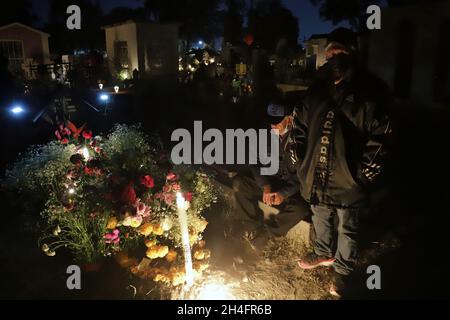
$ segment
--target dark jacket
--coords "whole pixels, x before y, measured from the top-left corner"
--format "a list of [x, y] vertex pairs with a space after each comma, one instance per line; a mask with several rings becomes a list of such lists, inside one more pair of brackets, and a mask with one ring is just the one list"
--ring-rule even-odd
[[297, 170], [294, 152], [294, 145], [295, 143], [292, 135], [293, 133], [292, 129], [280, 138], [279, 153], [280, 156], [279, 161], [279, 168], [278, 173], [274, 176], [266, 176], [260, 175], [260, 169], [256, 167], [251, 167], [252, 172], [258, 185], [261, 187], [268, 184], [274, 188], [273, 192], [279, 192], [282, 196], [286, 198], [299, 193], [299, 183], [297, 175]]
[[295, 153], [297, 160], [301, 194], [309, 203], [341, 207], [357, 206], [364, 201], [371, 187], [381, 175], [388, 155], [388, 141], [392, 130], [387, 112], [387, 107], [389, 99], [384, 87], [378, 86], [379, 82], [367, 75], [355, 75], [336, 86], [329, 81], [322, 80], [312, 85], [303, 101], [302, 105], [295, 109], [294, 116], [294, 139], [296, 143]]

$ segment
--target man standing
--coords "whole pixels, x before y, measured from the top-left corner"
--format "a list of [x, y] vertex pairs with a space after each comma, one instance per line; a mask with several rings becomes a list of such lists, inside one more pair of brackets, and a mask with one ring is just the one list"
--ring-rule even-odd
[[[256, 226], [251, 234], [251, 242], [257, 247], [264, 246], [268, 239], [273, 236], [278, 237], [286, 235], [289, 230], [301, 221], [310, 217], [309, 205], [300, 196], [298, 179], [296, 173], [296, 167], [293, 158], [293, 147], [292, 130], [293, 120], [292, 109], [280, 102], [269, 103], [267, 114], [267, 121], [273, 129], [277, 130], [280, 138], [280, 164], [278, 173], [273, 176], [261, 176], [258, 167], [251, 167], [251, 175], [237, 175], [233, 181], [233, 187], [237, 210], [247, 221]], [[259, 200], [268, 206], [275, 208], [278, 213], [270, 216], [268, 220], [264, 221], [264, 215], [259, 206]]]
[[[310, 203], [313, 214], [312, 219], [316, 236], [313, 253], [298, 262], [302, 269], [312, 269], [319, 266], [333, 266], [334, 270], [333, 282], [330, 288], [330, 294], [340, 296], [344, 293], [348, 277], [354, 269], [357, 256], [359, 213], [366, 204], [368, 194], [382, 173], [387, 155], [387, 141], [391, 131], [389, 119], [386, 112], [387, 102], [386, 96], [374, 78], [360, 71], [356, 65], [355, 51], [356, 39], [352, 31], [340, 27], [330, 34], [326, 51], [328, 63], [319, 71], [319, 79], [310, 88], [301, 107], [294, 111], [294, 135], [301, 194]], [[337, 231], [334, 222], [336, 216], [338, 221]], [[337, 233], [337, 239], [333, 236]]]

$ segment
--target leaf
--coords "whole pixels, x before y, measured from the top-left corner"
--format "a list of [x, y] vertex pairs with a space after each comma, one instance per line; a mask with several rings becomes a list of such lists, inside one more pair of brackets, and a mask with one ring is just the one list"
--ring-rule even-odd
[[77, 128], [69, 119], [67, 122], [67, 126], [71, 131], [72, 133], [74, 138], [77, 139], [81, 133], [84, 129], [86, 125], [87, 124], [82, 124], [84, 125], [79, 128]]

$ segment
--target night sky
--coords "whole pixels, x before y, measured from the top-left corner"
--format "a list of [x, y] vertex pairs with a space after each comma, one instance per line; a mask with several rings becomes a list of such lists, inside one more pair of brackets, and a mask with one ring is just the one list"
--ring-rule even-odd
[[[282, 0], [286, 7], [290, 9], [299, 20], [300, 34], [300, 40], [304, 40], [304, 37], [309, 38], [311, 34], [320, 33], [326, 33], [331, 31], [334, 27], [330, 22], [321, 20], [318, 12], [318, 8], [312, 5], [309, 0]], [[113, 7], [122, 6], [137, 7], [143, 4], [143, 0], [99, 0], [99, 2], [106, 13], [110, 11]], [[38, 16], [41, 22], [47, 20], [48, 5], [47, 1], [37, 0], [33, 0], [35, 14]], [[348, 26], [344, 22], [343, 26]]]

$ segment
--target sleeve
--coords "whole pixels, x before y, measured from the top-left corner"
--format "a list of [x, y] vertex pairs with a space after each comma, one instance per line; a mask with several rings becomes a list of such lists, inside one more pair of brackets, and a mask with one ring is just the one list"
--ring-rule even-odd
[[250, 170], [258, 186], [263, 187], [266, 185], [270, 184], [268, 179], [267, 176], [264, 176], [260, 174], [260, 167], [258, 166], [249, 166]]
[[294, 176], [292, 176], [290, 180], [279, 190], [278, 191], [284, 198], [288, 198], [297, 193], [299, 193], [300, 189], [300, 185], [297, 179], [296, 175]]
[[364, 147], [362, 158], [359, 165], [358, 176], [364, 186], [373, 183], [382, 173], [389, 155], [390, 143], [392, 132], [390, 117], [386, 113], [376, 112], [373, 107], [371, 113], [367, 116], [367, 120], [365, 124], [365, 128], [367, 132], [368, 139]]
[[307, 146], [308, 117], [308, 108], [306, 104], [302, 104], [301, 106], [295, 108], [293, 116], [294, 116], [293, 123], [293, 140], [295, 145], [295, 149], [293, 151], [293, 156], [295, 161], [298, 165], [303, 159], [302, 157], [305, 155]]

